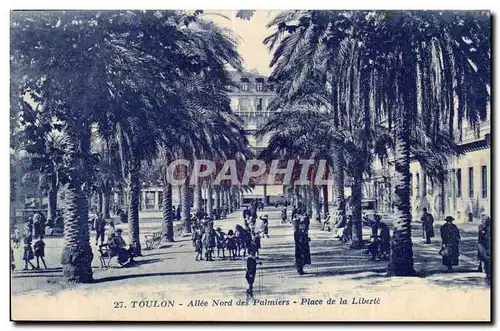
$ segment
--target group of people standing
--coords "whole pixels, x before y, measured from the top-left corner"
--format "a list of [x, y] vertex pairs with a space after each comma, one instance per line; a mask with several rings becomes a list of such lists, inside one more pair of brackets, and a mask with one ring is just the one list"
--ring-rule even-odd
[[[28, 266], [30, 266], [32, 270], [39, 270], [41, 261], [45, 269], [48, 269], [45, 260], [45, 242], [43, 241], [45, 226], [47, 222], [45, 215], [41, 212], [37, 212], [26, 221], [22, 235], [17, 231], [15, 231], [12, 241], [16, 247], [17, 247], [22, 239], [23, 245], [23, 260], [25, 264], [23, 270], [28, 270]], [[14, 252], [11, 244], [10, 250], [11, 270], [13, 271], [15, 268]], [[36, 258], [36, 267], [31, 261]]]
[[[116, 229], [112, 219], [108, 221], [103, 217], [103, 213], [98, 212], [92, 221], [96, 236], [95, 239], [95, 245], [99, 247], [107, 246], [109, 257], [117, 256], [117, 260], [121, 266], [128, 262], [134, 262], [134, 256], [133, 249], [127, 245], [122, 236], [123, 230], [121, 229]], [[106, 230], [109, 223], [110, 229], [109, 237], [106, 238]]]
[[269, 220], [267, 215], [263, 215], [260, 219], [262, 221], [260, 229], [256, 229], [256, 222], [251, 218], [244, 217], [244, 226], [236, 225], [234, 230], [230, 229], [226, 234], [220, 227], [214, 228], [214, 221], [208, 217], [203, 218], [194, 222], [192, 230], [192, 242], [196, 253], [195, 260], [198, 261], [204, 260], [209, 261], [214, 261], [215, 251], [217, 249], [217, 257], [225, 259], [227, 250], [229, 260], [236, 260], [236, 258], [242, 256], [245, 258], [247, 254], [255, 253], [258, 257], [259, 250], [261, 247], [261, 235], [265, 237], [269, 238], [268, 222]]
[[[445, 224], [440, 227], [440, 233], [442, 244], [439, 253], [442, 257], [442, 264], [447, 267], [447, 271], [453, 272], [453, 267], [459, 265], [460, 246], [461, 238], [460, 231], [456, 224], [452, 223], [455, 219], [451, 216], [445, 217]], [[488, 284], [491, 276], [490, 255], [490, 245], [491, 237], [490, 228], [491, 218], [483, 214], [481, 217], [481, 223], [478, 227], [478, 258], [479, 262], [478, 271], [485, 272]], [[431, 244], [431, 238], [435, 237], [434, 229], [434, 218], [424, 207], [421, 219], [422, 223], [422, 234], [426, 244]]]

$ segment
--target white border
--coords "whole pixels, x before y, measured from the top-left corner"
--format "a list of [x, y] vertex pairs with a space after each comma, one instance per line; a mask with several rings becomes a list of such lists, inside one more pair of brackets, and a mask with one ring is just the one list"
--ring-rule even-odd
[[[305, 1], [290, 0], [286, 1], [264, 0], [243, 1], [231, 0], [206, 1], [198, 0], [186, 0], [175, 2], [166, 0], [158, 1], [138, 0], [105, 1], [101, 0], [69, 1], [33, 1], [21, 0], [15, 1], [7, 0], [0, 3], [1, 35], [1, 59], [0, 63], [2, 82], [0, 92], [3, 117], [0, 121], [0, 150], [5, 157], [0, 158], [0, 202], [2, 234], [1, 238], [3, 250], [0, 254], [0, 266], [4, 266], [0, 274], [2, 285], [0, 319], [2, 323], [2, 330], [14, 328], [13, 323], [8, 322], [9, 318], [9, 280], [9, 275], [7, 267], [7, 249], [9, 182], [9, 166], [7, 154], [9, 146], [9, 121], [7, 117], [9, 112], [9, 23], [9, 10], [14, 9], [251, 9], [333, 9], [460, 9], [464, 10], [481, 9], [488, 9], [498, 15], [499, 1], [473, 0], [438, 1], [434, 0], [406, 1], [382, 1], [376, 0], [354, 1], [338, 1], [334, 0], [324, 1], [311, 0]], [[377, 324], [349, 327], [349, 329], [400, 327], [402, 325], [383, 325]], [[191, 325], [187, 326], [169, 325], [163, 326], [171, 330], [176, 330], [182, 328], [206, 328], [211, 326], [203, 325]], [[250, 325], [245, 328], [257, 328], [261, 330], [288, 327], [275, 325]], [[456, 328], [456, 326], [436, 326], [422, 325], [410, 326], [405, 327], [433, 329], [443, 327]], [[319, 327], [341, 329], [347, 328], [347, 326], [333, 325], [323, 325]], [[494, 134], [496, 148], [492, 153], [498, 152], [499, 144], [499, 133]], [[500, 223], [495, 225], [495, 240], [499, 238]], [[132, 329], [132, 326], [121, 325], [113, 327], [119, 327], [121, 331]], [[92, 328], [104, 329], [110, 325], [91, 325]], [[306, 328], [318, 327], [300, 324], [295, 327]], [[498, 255], [495, 261], [495, 271], [499, 270]], [[500, 187], [499, 183], [500, 177], [496, 173], [496, 188]], [[494, 45], [498, 46], [498, 36], [494, 33]], [[26, 330], [35, 329], [36, 325], [24, 326]], [[497, 193], [494, 200], [497, 206], [500, 199]], [[498, 92], [498, 81], [495, 81], [494, 92]], [[231, 325], [217, 325], [216, 327], [234, 327]], [[496, 223], [496, 215], [492, 215], [493, 222]], [[498, 74], [498, 63], [494, 72]], [[61, 325], [62, 328], [68, 328], [68, 325]], [[469, 325], [465, 328], [478, 327]], [[496, 54], [497, 46], [493, 52]], [[496, 282], [496, 288], [500, 285]]]

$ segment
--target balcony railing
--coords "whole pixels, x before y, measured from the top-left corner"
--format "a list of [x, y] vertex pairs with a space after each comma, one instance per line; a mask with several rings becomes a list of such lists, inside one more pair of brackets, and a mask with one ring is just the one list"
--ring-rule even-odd
[[269, 117], [273, 114], [276, 112], [264, 111], [254, 111], [244, 110], [246, 111], [235, 110], [234, 112], [238, 115], [244, 117]]

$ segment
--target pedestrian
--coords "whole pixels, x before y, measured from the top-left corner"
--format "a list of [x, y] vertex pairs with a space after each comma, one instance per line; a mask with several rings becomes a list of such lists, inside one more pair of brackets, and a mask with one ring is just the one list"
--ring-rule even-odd
[[430, 244], [431, 242], [431, 238], [434, 237], [434, 229], [433, 225], [434, 221], [432, 214], [428, 213], [426, 208], [423, 209], [423, 214], [421, 218], [424, 238], [426, 240], [426, 244]]
[[286, 204], [285, 204], [281, 212], [281, 223], [283, 224], [287, 222], [287, 209]]
[[311, 260], [309, 242], [310, 240], [305, 230], [305, 224], [300, 223], [296, 229], [294, 233], [295, 249], [295, 261], [297, 272], [301, 275], [305, 274], [303, 269], [305, 265], [311, 264]]
[[34, 255], [36, 258], [36, 265], [37, 263], [36, 269], [40, 269], [39, 262], [40, 258], [46, 270], [47, 268], [47, 266], [44, 259], [45, 255], [45, 244], [42, 238], [40, 238], [36, 240], [33, 246], [34, 250]]
[[178, 205], [176, 211], [175, 219], [179, 221], [181, 218], [181, 207], [182, 206]]
[[220, 227], [218, 227], [215, 232], [216, 232], [216, 239], [217, 253], [217, 257], [220, 257], [220, 251], [222, 251], [222, 258], [225, 258], [225, 238], [226, 236], [224, 232], [223, 233]]
[[382, 259], [386, 259], [389, 257], [390, 249], [390, 232], [389, 228], [386, 223], [381, 221], [381, 216], [375, 213], [374, 218], [375, 221], [372, 225], [372, 233], [370, 245], [368, 247], [368, 251], [371, 255], [371, 260]]
[[199, 228], [195, 228], [194, 233], [193, 231], [194, 237], [194, 244], [196, 255], [195, 259], [196, 261], [203, 260], [203, 251], [202, 236], [201, 231]]
[[30, 261], [34, 259], [34, 254], [32, 246], [32, 237], [30, 236], [25, 236], [24, 239], [24, 246], [23, 259], [25, 262], [25, 266], [23, 270], [28, 270], [28, 263], [31, 267], [33, 271], [35, 269], [35, 266]]
[[490, 283], [491, 271], [491, 254], [490, 256], [491, 234], [490, 227], [491, 223], [490, 218], [483, 214], [482, 217], [482, 222], [478, 228], [478, 255], [479, 263], [478, 272], [485, 272], [488, 284]]
[[206, 228], [205, 227], [205, 232], [202, 239], [203, 245], [205, 249], [205, 257], [207, 261], [214, 261], [213, 257], [214, 249], [215, 245], [216, 247], [216, 238], [215, 240], [216, 235], [214, 230], [213, 229], [213, 223], [209, 221]]
[[35, 239], [40, 237], [41, 236], [42, 236], [43, 229], [42, 228], [42, 218], [39, 212], [36, 212], [33, 216], [32, 218], [33, 222], [33, 227], [34, 237]]
[[460, 233], [458, 228], [453, 222], [454, 218], [451, 216], [447, 216], [445, 219], [445, 223], [440, 229], [442, 241], [442, 247], [440, 253], [442, 256], [442, 264], [447, 266], [449, 272], [453, 272], [453, 266], [459, 265], [459, 255]]
[[250, 246], [247, 250], [249, 251], [249, 254], [251, 250], [255, 252], [256, 256], [259, 256], [259, 251], [261, 247], [261, 237], [259, 232], [255, 232], [255, 230], [252, 235], [252, 241]]
[[129, 261], [129, 263], [134, 262], [133, 258], [134, 254], [132, 249], [129, 245], [128, 249], [126, 243], [122, 237], [122, 229], [117, 229], [115, 232], [111, 234], [108, 240], [108, 246], [110, 250], [110, 257], [117, 256], [119, 264], [122, 265]]
[[98, 214], [97, 212], [97, 216], [95, 219], [94, 226], [96, 233], [96, 246], [98, 246], [99, 238], [100, 240], [101, 245], [103, 245], [105, 236], [105, 234], [106, 220], [101, 216], [103, 215], [100, 211]]
[[248, 284], [247, 295], [247, 299], [253, 299], [253, 286], [255, 279], [257, 267], [257, 264], [262, 264], [258, 261], [254, 251], [250, 252], [247, 260], [246, 272], [245, 277], [246, 279]]
[[22, 240], [22, 236], [18, 228], [16, 228], [11, 236], [11, 239], [13, 243], [14, 248], [18, 248]]
[[269, 219], [267, 214], [262, 216], [261, 217], [262, 223], [261, 228], [263, 233], [263, 237], [267, 237], [269, 240]]
[[236, 239], [233, 230], [229, 230], [225, 240], [225, 245], [229, 252], [229, 260], [235, 260], [236, 258], [237, 252], [237, 248]]

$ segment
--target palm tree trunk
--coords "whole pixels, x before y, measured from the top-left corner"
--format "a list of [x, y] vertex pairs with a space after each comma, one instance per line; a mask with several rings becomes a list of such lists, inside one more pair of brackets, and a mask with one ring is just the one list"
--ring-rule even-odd
[[217, 211], [217, 214], [220, 215], [221, 210], [221, 204], [220, 197], [221, 199], [220, 192], [220, 186], [218, 185], [214, 187], [215, 193], [215, 207]]
[[353, 179], [352, 194], [352, 206], [353, 210], [352, 219], [352, 235], [351, 248], [359, 249], [363, 247], [362, 232], [362, 171], [358, 171]]
[[87, 181], [89, 171], [87, 165], [86, 158], [80, 155], [88, 155], [90, 148], [90, 131], [88, 134], [78, 135], [69, 135], [70, 142], [67, 151], [67, 161], [71, 180], [66, 189], [66, 206], [64, 218], [64, 247], [62, 253], [61, 260], [63, 275], [64, 279], [68, 282], [81, 283], [89, 283], [93, 280], [91, 263], [93, 258], [93, 254], [89, 239], [88, 213], [89, 209], [87, 197], [87, 193], [82, 188]]
[[224, 211], [225, 211], [226, 203], [225, 187], [224, 186], [220, 186], [220, 198], [221, 210], [221, 215], [223, 210]]
[[128, 214], [129, 242], [130, 245], [135, 255], [141, 256], [140, 232], [139, 225], [139, 210], [141, 189], [140, 185], [139, 174], [141, 166], [141, 163], [139, 159], [133, 156], [132, 157], [128, 177], [128, 182], [130, 198], [130, 202]]
[[341, 152], [337, 150], [333, 152], [334, 165], [333, 170], [333, 196], [334, 202], [333, 206], [335, 211], [339, 218], [339, 221], [344, 221], [346, 213], [345, 212], [345, 207], [344, 184], [344, 175], [343, 158]]
[[104, 211], [103, 208], [103, 200], [104, 202], [103, 193], [101, 189], [98, 193], [98, 212], [102, 212], [101, 213]]
[[200, 180], [199, 178], [194, 188], [195, 192], [194, 199], [194, 205], [196, 212], [197, 213], [199, 213], [201, 211], [203, 211], [203, 205], [202, 186]]
[[103, 211], [103, 217], [106, 219], [112, 218], [110, 216], [110, 211], [111, 193], [111, 189], [107, 188], [104, 190]]
[[313, 219], [319, 221], [317, 222], [321, 222], [321, 217], [320, 198], [320, 194], [319, 187], [315, 185], [310, 189], [311, 193], [311, 197], [313, 208]]
[[183, 232], [186, 233], [191, 233], [191, 220], [190, 216], [191, 210], [190, 191], [189, 187], [187, 183], [183, 183], [181, 186], [181, 217], [183, 224], [184, 229]]
[[53, 224], [57, 216], [57, 196], [58, 192], [57, 179], [55, 174], [53, 173], [51, 177], [51, 184], [50, 188], [48, 192], [48, 211], [47, 218], [49, 222], [49, 223]]
[[401, 126], [398, 131], [395, 149], [396, 158], [395, 161], [395, 197], [394, 201], [396, 207], [394, 212], [395, 220], [391, 248], [390, 262], [388, 268], [388, 274], [392, 276], [412, 276], [416, 274], [414, 268], [411, 235], [411, 221], [410, 184], [410, 139], [409, 134], [410, 130], [409, 125], [410, 121], [409, 117], [411, 113], [407, 112], [403, 117]]
[[163, 188], [162, 215], [163, 213], [163, 234], [168, 242], [173, 242], [174, 238], [173, 221], [171, 208], [172, 204], [172, 185], [169, 183], [164, 183]]
[[229, 211], [232, 213], [234, 210], [235, 200], [235, 196], [234, 192], [233, 187], [230, 187], [228, 190]]
[[323, 209], [325, 219], [329, 211], [328, 200], [328, 185], [324, 185], [322, 188], [323, 202]]
[[211, 183], [208, 183], [207, 188], [207, 213], [210, 218], [213, 219], [214, 215], [213, 214], [213, 202], [212, 198], [213, 194], [213, 188]]

